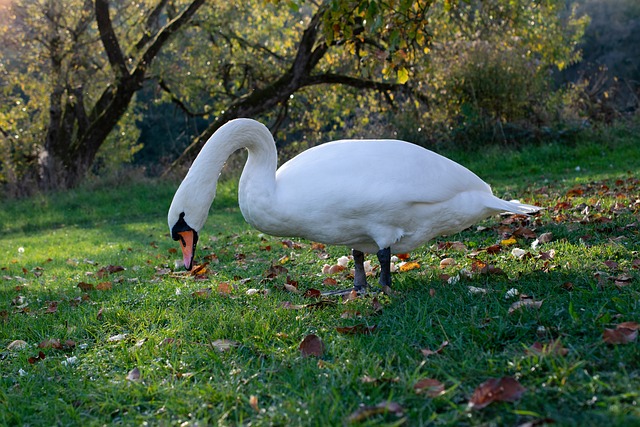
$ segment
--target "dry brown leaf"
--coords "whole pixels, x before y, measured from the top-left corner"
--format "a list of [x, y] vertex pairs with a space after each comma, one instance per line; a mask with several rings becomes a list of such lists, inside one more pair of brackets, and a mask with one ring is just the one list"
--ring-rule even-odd
[[136, 367], [129, 371], [126, 377], [126, 380], [136, 382], [141, 380], [141, 374], [138, 368]]
[[112, 282], [108, 281], [104, 282], [102, 282], [97, 285], [96, 284], [96, 289], [102, 291], [111, 290], [112, 288]]
[[22, 340], [15, 340], [8, 344], [7, 349], [11, 351], [18, 351], [28, 347], [28, 343], [26, 341]]
[[481, 409], [494, 402], [502, 401], [511, 402], [520, 399], [526, 390], [518, 381], [511, 377], [503, 377], [501, 378], [492, 378], [479, 385], [475, 390], [468, 404], [468, 408], [474, 410]]
[[325, 347], [322, 341], [317, 335], [313, 334], [308, 334], [302, 341], [299, 346], [302, 356], [307, 357], [313, 356], [316, 357], [321, 357], [324, 353]]
[[418, 381], [414, 386], [414, 391], [418, 394], [424, 393], [429, 397], [435, 398], [445, 393], [445, 389], [444, 384], [439, 381], [435, 379], [425, 378]]
[[224, 295], [228, 295], [232, 293], [233, 289], [232, 285], [227, 282], [223, 282], [218, 284], [217, 288], [217, 292], [220, 294]]
[[536, 342], [529, 347], [526, 351], [527, 354], [539, 355], [541, 356], [554, 355], [565, 356], [568, 354], [569, 350], [563, 347], [560, 339], [559, 339], [546, 343]]
[[347, 417], [346, 422], [349, 423], [358, 423], [377, 415], [392, 413], [398, 417], [403, 416], [404, 408], [400, 404], [388, 401], [384, 401], [374, 406], [362, 406]]
[[210, 296], [212, 291], [212, 288], [203, 288], [192, 293], [192, 297], [197, 298], [206, 298]]
[[[627, 344], [636, 341], [638, 334], [638, 330], [637, 323], [633, 322], [625, 322], [622, 324], [617, 325], [615, 329], [605, 329], [603, 333], [603, 341], [608, 344], [614, 345], [623, 344]], [[631, 325], [631, 328], [622, 325]]]
[[434, 351], [429, 349], [421, 349], [421, 353], [426, 357], [437, 354], [440, 354], [443, 350], [443, 349], [449, 345], [449, 341], [445, 340], [441, 344], [438, 349]]
[[508, 310], [508, 314], [511, 314], [515, 312], [524, 308], [532, 308], [539, 309], [541, 306], [544, 300], [536, 301], [530, 298], [526, 298], [528, 299], [523, 299], [515, 302], [510, 306]]
[[337, 283], [336, 279], [328, 277], [324, 279], [322, 283], [326, 286], [337, 286], [338, 283]]
[[38, 344], [38, 347], [43, 349], [47, 348], [62, 349], [62, 346], [59, 339], [48, 339], [43, 341]]
[[257, 396], [253, 395], [251, 395], [249, 399], [249, 404], [252, 409], [256, 412], [259, 412], [260, 410]]
[[88, 283], [84, 282], [79, 282], [77, 286], [78, 287], [83, 291], [90, 291], [95, 289], [93, 284]]
[[46, 310], [45, 311], [46, 314], [56, 313], [58, 308], [58, 302], [56, 301], [52, 301], [48, 303], [48, 306]]
[[454, 258], [445, 258], [441, 260], [439, 265], [441, 269], [444, 269], [448, 267], [454, 266], [457, 264]]

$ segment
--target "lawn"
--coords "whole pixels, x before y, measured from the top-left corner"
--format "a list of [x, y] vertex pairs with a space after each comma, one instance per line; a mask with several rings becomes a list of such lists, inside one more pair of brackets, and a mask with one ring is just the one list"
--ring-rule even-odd
[[262, 235], [244, 222], [236, 204], [234, 181], [222, 184], [201, 238], [198, 274], [186, 274], [174, 265], [181, 253], [168, 234], [166, 214], [176, 183], [165, 182], [111, 183], [17, 201], [3, 201], [0, 210], [0, 424], [5, 425], [373, 425], [603, 425], [640, 425], [640, 354], [637, 337], [640, 318], [640, 251], [638, 215], [640, 211], [640, 140], [630, 132], [616, 131], [573, 145], [554, 144], [447, 154], [474, 170], [494, 187], [495, 194], [546, 207], [534, 218], [495, 216], [460, 234], [437, 239], [398, 261], [393, 295], [377, 294], [351, 299], [317, 297], [317, 292], [350, 284], [349, 269], [323, 275], [323, 265], [335, 266], [348, 249]]

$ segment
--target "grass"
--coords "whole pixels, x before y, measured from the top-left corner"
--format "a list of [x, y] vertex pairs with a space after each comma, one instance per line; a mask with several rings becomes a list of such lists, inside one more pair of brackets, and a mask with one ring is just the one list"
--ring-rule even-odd
[[[244, 223], [234, 199], [235, 183], [223, 184], [201, 238], [200, 256], [217, 254], [201, 277], [173, 274], [176, 244], [169, 238], [165, 218], [175, 184], [160, 182], [86, 188], [27, 200], [3, 202], [0, 212], [0, 425], [345, 425], [362, 404], [372, 406], [389, 400], [403, 406], [402, 414], [368, 412], [355, 425], [517, 425], [555, 421], [559, 425], [640, 425], [640, 355], [637, 342], [615, 345], [603, 341], [603, 332], [623, 322], [640, 322], [638, 211], [640, 159], [637, 136], [618, 134], [566, 148], [555, 144], [474, 154], [450, 153], [495, 186], [496, 193], [544, 205], [548, 210], [528, 224], [502, 224], [498, 217], [482, 222], [483, 230], [471, 230], [433, 242], [410, 255], [421, 267], [393, 274], [396, 295], [361, 298], [346, 303], [336, 300], [320, 307], [284, 308], [283, 303], [306, 305], [317, 301], [285, 290], [284, 284], [297, 282], [300, 290], [325, 289], [321, 267], [348, 253], [345, 248], [327, 247], [328, 260], [307, 241], [290, 248], [277, 237], [263, 236]], [[516, 378], [527, 392], [516, 402], [496, 402], [480, 410], [468, 410], [467, 405], [476, 388], [487, 379], [506, 376]], [[532, 238], [516, 237], [516, 243], [501, 242], [521, 225], [538, 234], [553, 232], [553, 240], [531, 249]], [[302, 357], [298, 344], [310, 333], [319, 336], [326, 347], [321, 357]], [[443, 382], [446, 393], [433, 398], [414, 392], [414, 384], [425, 377]], [[542, 303], [539, 309], [508, 310], [519, 297], [504, 297], [512, 287]], [[535, 342], [547, 343], [558, 338], [567, 354], [531, 354], [527, 349]], [[372, 334], [342, 334], [335, 328], [360, 324], [377, 327]], [[63, 348], [38, 348], [40, 342], [58, 338]], [[533, 255], [519, 260], [510, 253], [516, 246]], [[230, 340], [234, 344], [228, 351], [220, 351], [215, 340]], [[457, 264], [440, 270], [440, 259], [452, 257]], [[103, 290], [81, 290], [80, 282], [103, 286]], [[28, 343], [24, 349], [7, 349], [15, 339]], [[123, 266], [124, 271], [100, 273], [106, 266]], [[343, 287], [350, 283], [345, 273], [334, 276]], [[424, 356], [421, 349], [438, 349], [446, 341], [440, 353]], [[502, 249], [497, 253], [480, 251], [497, 243]], [[476, 260], [492, 266], [491, 275]], [[553, 251], [553, 259], [535, 258]], [[141, 378], [130, 378], [135, 367]]]

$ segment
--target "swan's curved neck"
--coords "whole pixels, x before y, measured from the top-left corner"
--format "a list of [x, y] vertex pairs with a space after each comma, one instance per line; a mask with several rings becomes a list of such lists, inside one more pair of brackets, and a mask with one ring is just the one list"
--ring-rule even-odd
[[170, 210], [175, 210], [174, 214], [180, 215], [179, 209], [185, 213], [185, 221], [198, 232], [204, 224], [209, 209], [215, 197], [217, 182], [222, 169], [229, 156], [239, 149], [244, 148], [248, 149], [248, 159], [241, 176], [239, 190], [239, 203], [244, 216], [250, 215], [250, 208], [246, 202], [254, 197], [271, 197], [275, 189], [275, 173], [277, 165], [277, 153], [274, 141], [268, 129], [259, 122], [245, 119], [238, 119], [229, 122], [216, 131], [203, 147], [177, 191]]

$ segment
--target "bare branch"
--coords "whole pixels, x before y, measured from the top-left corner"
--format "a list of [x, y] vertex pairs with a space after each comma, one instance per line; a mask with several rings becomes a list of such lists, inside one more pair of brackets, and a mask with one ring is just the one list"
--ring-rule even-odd
[[167, 40], [187, 22], [188, 22], [198, 9], [204, 4], [205, 0], [194, 0], [190, 5], [164, 27], [160, 30], [144, 52], [135, 69], [134, 74], [140, 74], [144, 75], [148, 66], [160, 51]]
[[105, 49], [109, 62], [114, 70], [121, 76], [129, 76], [129, 71], [126, 65], [125, 57], [121, 49], [112, 25], [109, 13], [109, 4], [108, 0], [95, 0], [95, 13], [101, 40]]

